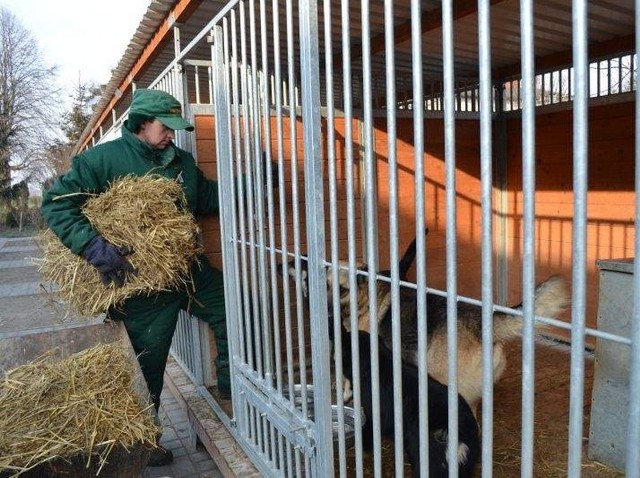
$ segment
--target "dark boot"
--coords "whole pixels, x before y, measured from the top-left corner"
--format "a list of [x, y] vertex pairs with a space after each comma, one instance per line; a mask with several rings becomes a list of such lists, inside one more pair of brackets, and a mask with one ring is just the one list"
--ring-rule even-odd
[[227, 400], [231, 399], [231, 390], [230, 369], [228, 359], [222, 359], [220, 355], [219, 355], [215, 362], [216, 362], [217, 387], [221, 398]]
[[147, 466], [151, 467], [166, 466], [173, 462], [173, 456], [172, 451], [168, 449], [158, 444], [158, 445], [151, 450], [150, 457]]
[[[156, 445], [151, 451], [149, 460], [146, 466], [153, 467], [166, 466], [173, 462], [173, 456], [172, 451], [160, 445], [160, 441], [161, 435], [159, 434], [156, 438]], [[159, 419], [156, 414], [156, 419], [159, 424]]]

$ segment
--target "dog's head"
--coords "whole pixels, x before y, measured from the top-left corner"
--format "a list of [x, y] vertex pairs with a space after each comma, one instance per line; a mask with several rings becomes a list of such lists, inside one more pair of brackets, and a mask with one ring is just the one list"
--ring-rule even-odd
[[[327, 286], [328, 300], [330, 306], [333, 302], [333, 288], [336, 281], [339, 292], [339, 300], [341, 304], [348, 303], [349, 289], [349, 274], [347, 261], [340, 261], [337, 265], [337, 275], [334, 275], [332, 266], [328, 266], [325, 270], [325, 278]], [[304, 299], [308, 300], [309, 289], [308, 282], [308, 263], [306, 258], [301, 258], [299, 274], [301, 291]], [[292, 260], [282, 266], [280, 273], [296, 283], [297, 280], [295, 260]], [[367, 266], [363, 263], [357, 263], [356, 268], [361, 271], [367, 271]], [[365, 277], [358, 274], [356, 277], [356, 284], [366, 281]]]
[[[328, 300], [330, 307], [334, 301], [334, 284], [337, 285], [340, 306], [349, 304], [350, 278], [348, 261], [340, 261], [337, 265], [337, 273], [334, 274], [332, 267], [327, 268], [326, 275]], [[367, 280], [366, 276], [360, 274], [356, 274], [356, 289]], [[367, 272], [369, 267], [364, 263], [360, 262], [355, 264], [355, 268], [359, 271]]]

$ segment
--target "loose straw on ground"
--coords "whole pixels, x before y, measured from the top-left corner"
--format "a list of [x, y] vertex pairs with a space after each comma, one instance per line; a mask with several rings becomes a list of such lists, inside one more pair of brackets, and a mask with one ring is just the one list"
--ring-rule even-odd
[[87, 465], [97, 459], [101, 469], [114, 447], [121, 446], [130, 451], [135, 445], [155, 446], [156, 435], [160, 432], [149, 406], [134, 391], [135, 365], [124, 344], [116, 343], [99, 345], [76, 354], [64, 360], [53, 361], [56, 349], [27, 364], [7, 372], [0, 386], [0, 472], [19, 474], [57, 457], [68, 458], [79, 454], [86, 458]]
[[199, 229], [193, 215], [187, 210], [185, 197], [181, 186], [173, 180], [156, 175], [147, 175], [139, 177], [128, 176], [113, 182], [104, 193], [90, 197], [85, 204], [82, 211], [96, 231], [115, 246], [131, 248], [134, 252], [126, 257], [137, 270], [137, 274], [128, 274], [124, 287], [104, 286], [96, 269], [79, 256], [71, 253], [49, 229], [41, 237], [41, 243], [44, 250], [44, 258], [38, 261], [43, 278], [57, 286], [59, 295], [66, 303], [70, 311], [88, 317], [104, 312], [110, 307], [119, 305], [125, 299], [138, 294], [145, 294], [187, 286], [190, 267], [200, 249], [196, 240]]

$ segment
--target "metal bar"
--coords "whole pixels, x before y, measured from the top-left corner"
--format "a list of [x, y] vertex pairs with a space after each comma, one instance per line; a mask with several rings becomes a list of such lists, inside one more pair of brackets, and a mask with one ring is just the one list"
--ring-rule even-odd
[[[277, 0], [272, 0], [273, 43], [274, 65], [274, 95], [275, 99], [277, 158], [279, 184], [278, 193], [280, 217], [280, 227], [282, 254], [282, 267], [286, 267], [287, 261], [287, 239], [285, 186], [285, 175], [283, 165], [284, 158], [283, 153], [282, 90], [280, 56], [280, 48], [279, 9]], [[283, 280], [283, 295], [285, 330], [291, 330], [290, 301], [289, 280]], [[281, 359], [278, 357], [277, 374], [277, 387], [280, 392], [283, 388], [283, 373]], [[287, 354], [287, 360], [289, 361], [292, 355], [291, 336], [287, 333], [285, 339]], [[288, 361], [287, 366], [289, 377], [292, 368]], [[276, 347], [277, 352], [282, 348], [279, 343]]]
[[[635, 251], [635, 260], [633, 266], [633, 291], [634, 305], [631, 329], [631, 339], [633, 343], [629, 357], [630, 376], [629, 381], [629, 423], [627, 434], [626, 477], [631, 478], [640, 478], [640, 454], [638, 450], [640, 446], [640, 402], [637, 398], [640, 390], [640, 260], [640, 234], [638, 234], [638, 224], [640, 224], [640, 194], [636, 193], [635, 214], [636, 234], [634, 247]], [[636, 177], [635, 176], [636, 191], [640, 191], [640, 122], [635, 121], [635, 143]], [[635, 15], [636, 53], [640, 45], [640, 0], [635, 0]], [[639, 119], [640, 107], [640, 91], [636, 90], [635, 95], [635, 117]]]
[[[327, 119], [326, 120], [329, 186], [331, 263], [337, 263], [339, 259], [339, 249], [336, 171], [335, 132], [335, 114], [333, 76], [333, 53], [331, 0], [324, 0], [324, 39], [325, 61], [325, 82]], [[342, 358], [342, 323], [341, 319], [338, 280], [338, 267], [333, 267], [332, 272], [333, 277], [332, 300], [334, 322], [328, 326], [333, 326], [335, 364], [337, 413], [339, 474], [343, 476], [347, 476], [345, 427], [344, 420], [344, 409], [343, 382], [339, 377], [343, 377]]]
[[[225, 80], [226, 63], [224, 59], [222, 28], [218, 25], [213, 32], [215, 40], [212, 46], [212, 57], [216, 79], [215, 83], [215, 94], [217, 99], [215, 103], [216, 125], [216, 136], [219, 140], [216, 144], [216, 153], [220, 192], [230, 198], [234, 192], [232, 186], [233, 179], [231, 141], [231, 126], [230, 111], [228, 103], [228, 84]], [[221, 241], [224, 265], [225, 301], [229, 304], [236, 304], [238, 300], [233, 280], [236, 276], [234, 247], [230, 239], [233, 231], [233, 213], [231, 201], [221, 202]], [[238, 343], [237, 329], [229, 325], [239, 321], [236, 310], [228, 307], [227, 314], [227, 329], [233, 351], [237, 347]], [[235, 397], [235, 374], [234, 367], [230, 367], [232, 390]]]
[[[373, 154], [374, 142], [372, 115], [371, 57], [370, 46], [370, 19], [369, 0], [361, 0], [362, 59], [363, 71], [363, 90], [361, 99], [364, 111], [363, 139], [362, 143], [364, 150], [364, 171], [365, 229], [366, 259], [368, 271], [377, 274], [378, 264], [376, 222], [377, 212], [376, 189], [376, 167]], [[375, 280], [370, 279], [368, 283], [369, 311], [369, 327], [371, 346], [371, 380], [372, 400], [368, 420], [372, 420], [373, 428], [373, 454], [374, 476], [378, 477], [382, 476], [380, 400], [379, 361], [378, 338], [378, 321], [374, 318], [378, 317], [377, 285]]]
[[201, 103], [200, 89], [199, 72], [199, 68], [196, 64], [196, 66], [194, 66], [194, 71], [195, 91], [196, 103], [199, 104]]
[[[245, 221], [245, 182], [241, 179], [237, 183], [237, 196], [238, 206], [237, 213], [239, 217], [236, 225], [240, 229], [236, 231], [242, 243], [236, 245], [240, 252], [236, 254], [236, 268], [240, 273], [240, 296], [236, 304], [237, 310], [241, 312], [241, 328], [238, 334], [240, 347], [239, 353], [243, 361], [248, 363], [253, 369], [253, 358], [250, 335], [245, 337], [250, 329], [248, 322], [251, 313], [249, 299], [249, 281], [247, 269], [247, 260], [246, 247], [244, 247], [246, 226]], [[238, 39], [236, 10], [231, 10], [230, 14], [231, 32], [231, 79], [233, 128], [232, 132], [235, 158], [235, 176], [242, 179], [242, 152], [240, 118], [240, 85], [238, 76], [240, 72], [238, 61]], [[247, 427], [250, 419], [247, 413], [246, 407], [237, 406], [234, 410], [234, 414], [240, 423]]]
[[[266, 315], [265, 320], [265, 333], [268, 345], [266, 350], [270, 372], [268, 379], [269, 386], [274, 387], [274, 366], [271, 362], [276, 358], [275, 371], [276, 375], [281, 375], [280, 349], [279, 310], [278, 303], [277, 268], [275, 250], [275, 229], [273, 194], [273, 180], [271, 166], [272, 157], [271, 152], [272, 143], [271, 130], [271, 114], [269, 88], [269, 71], [266, 10], [265, 0], [260, 0], [260, 19], [261, 41], [263, 85], [263, 117], [264, 145], [263, 156], [258, 158], [265, 170], [262, 184], [266, 184], [266, 188], [262, 187], [262, 191], [266, 189], [267, 209], [267, 228], [271, 277], [270, 288], [266, 292], [271, 291], [271, 310], [265, 306]], [[269, 312], [271, 313], [274, 326], [272, 328]]]
[[[236, 254], [236, 267], [241, 275], [239, 282], [240, 290], [239, 299], [235, 306], [243, 312], [239, 337], [240, 350], [238, 352], [244, 362], [248, 361], [247, 345], [242, 331], [248, 330], [244, 321], [248, 315], [249, 307], [246, 293], [247, 289], [246, 254], [244, 243], [244, 232], [245, 228], [244, 219], [245, 214], [244, 209], [244, 186], [243, 181], [239, 181], [236, 190], [237, 198], [239, 198], [236, 211], [237, 217], [234, 239], [241, 253]], [[231, 45], [230, 76], [232, 131], [233, 150], [234, 154], [235, 174], [238, 178], [242, 178], [240, 131], [238, 63], [237, 58], [237, 33], [235, 11], [231, 10], [230, 47]]]
[[448, 363], [448, 448], [447, 452], [449, 468], [449, 476], [455, 478], [458, 474], [458, 417], [457, 352], [458, 348], [457, 337], [457, 271], [456, 172], [455, 127], [455, 76], [454, 67], [453, 10], [452, 0], [444, 0], [442, 5], [443, 67], [444, 99], [445, 166], [446, 198], [446, 273], [447, 295], [447, 337]]
[[[355, 298], [356, 280], [355, 270], [356, 266], [354, 188], [353, 170], [355, 166], [353, 146], [353, 108], [351, 87], [352, 87], [350, 24], [350, 13], [348, 0], [341, 0], [341, 6], [342, 28], [341, 29], [343, 68], [342, 80], [344, 95], [345, 133], [346, 181], [347, 215], [348, 268], [349, 298], [349, 315], [351, 323], [351, 330], [357, 330], [357, 311]], [[355, 413], [354, 426], [355, 430], [356, 466], [356, 476], [359, 478], [363, 477], [363, 463], [361, 401], [359, 355], [359, 344], [355, 334], [351, 334], [351, 341], [353, 376], [353, 402]]]
[[[640, 224], [640, 194], [636, 193], [635, 206], [635, 241], [634, 245], [635, 253], [633, 286], [634, 306], [630, 333], [633, 345], [629, 357], [630, 374], [629, 383], [629, 412], [627, 436], [626, 464], [625, 469], [627, 478], [640, 478], [640, 454], [638, 450], [640, 443], [640, 402], [637, 398], [640, 391], [640, 235], [637, 228]], [[640, 123], [635, 120], [635, 192], [640, 191]], [[635, 0], [635, 52], [640, 46], [640, 0]], [[635, 118], [640, 117], [640, 91], [635, 91]]]
[[[248, 157], [252, 159], [254, 179], [253, 189], [256, 203], [255, 226], [257, 230], [257, 240], [252, 227], [250, 234], [255, 236], [250, 241], [257, 246], [257, 275], [259, 279], [257, 283], [260, 309], [259, 320], [259, 330], [255, 331], [260, 340], [257, 344], [258, 350], [263, 351], [260, 355], [263, 368], [263, 377], [269, 385], [272, 377], [271, 359], [271, 344], [268, 336], [269, 324], [269, 308], [268, 303], [269, 291], [266, 274], [265, 242], [264, 233], [264, 182], [262, 172], [262, 130], [260, 122], [261, 113], [260, 86], [258, 79], [258, 67], [260, 60], [257, 51], [257, 33], [255, 0], [249, 0], [249, 29], [251, 60], [251, 81], [252, 137], [253, 141], [252, 146], [253, 152]], [[263, 437], [266, 442], [266, 430], [263, 426]]]
[[[244, 172], [246, 180], [246, 191], [247, 217], [246, 226], [249, 231], [249, 243], [254, 244], [252, 221], [254, 216], [253, 203], [253, 189], [250, 159], [251, 146], [250, 141], [250, 96], [248, 79], [250, 66], [247, 58], [245, 1], [240, 1], [239, 7], [240, 44], [241, 50], [241, 93], [242, 97], [243, 139]], [[247, 297], [251, 294], [250, 303], [251, 310], [247, 314], [248, 321], [251, 325], [246, 332], [249, 338], [250, 354], [255, 362], [253, 367], [262, 377], [262, 365], [259, 356], [253, 353], [254, 350], [261, 350], [259, 336], [256, 338], [257, 328], [254, 321], [259, 317], [258, 302], [255, 295], [256, 283], [255, 249], [250, 246], [248, 264], [249, 280], [246, 292]], [[248, 434], [255, 440], [258, 435], [259, 423], [256, 419], [255, 410], [249, 408], [249, 423], [247, 423]]]
[[329, 348], [326, 277], [323, 264], [325, 249], [322, 160], [321, 129], [320, 116], [317, 106], [320, 102], [318, 11], [317, 0], [300, 0], [299, 7], [301, 66], [305, 159], [304, 163], [305, 179], [307, 234], [309, 257], [308, 268], [310, 313], [314, 319], [311, 323], [311, 345], [313, 361], [314, 407], [316, 438], [317, 447], [314, 457], [315, 471], [318, 476], [329, 477], [333, 476], [333, 459]]
[[492, 92], [491, 63], [491, 35], [490, 0], [478, 0], [478, 35], [480, 84], [479, 88], [480, 104], [480, 140], [482, 225], [481, 232], [482, 292], [482, 347], [483, 381], [482, 405], [482, 478], [492, 477], [493, 427], [493, 318], [493, 181], [492, 175], [493, 167], [492, 152], [493, 148], [492, 137]]
[[[266, 0], [260, 0], [259, 4], [260, 16], [260, 48], [262, 55], [262, 110], [264, 123], [262, 129], [264, 133], [263, 142], [263, 153], [258, 158], [258, 166], [259, 170], [265, 169], [262, 176], [261, 190], [266, 192], [268, 248], [263, 254], [268, 253], [268, 258], [263, 258], [263, 262], [269, 261], [269, 267], [265, 263], [264, 278], [266, 299], [271, 299], [271, 304], [265, 303], [263, 331], [267, 345], [263, 352], [267, 354], [268, 372], [266, 379], [267, 391], [274, 392], [274, 366], [272, 362], [275, 358], [275, 369], [276, 377], [281, 376], [280, 337], [279, 301], [278, 296], [276, 255], [275, 250], [275, 227], [273, 197], [273, 180], [271, 166], [271, 106], [269, 83], [269, 74], [266, 5]], [[277, 446], [274, 426], [269, 424], [269, 432], [270, 456], [272, 461], [277, 454], [276, 446]], [[270, 273], [270, 288], [266, 276], [269, 268]]]
[[392, 331], [394, 406], [394, 432], [395, 474], [398, 478], [404, 475], [404, 449], [403, 445], [404, 437], [402, 398], [402, 347], [401, 343], [399, 273], [398, 242], [399, 229], [398, 198], [397, 132], [396, 109], [397, 100], [396, 95], [394, 16], [393, 0], [385, 0], [384, 5], [385, 39], [385, 62], [387, 125], [387, 144], [389, 199], [389, 239], [391, 270], [391, 303]]
[[418, 339], [419, 397], [420, 458], [420, 476], [428, 476], [429, 451], [428, 442], [428, 395], [427, 350], [426, 280], [425, 235], [425, 220], [424, 141], [424, 126], [422, 51], [421, 2], [417, 0], [411, 0], [411, 29], [413, 97], [419, 101], [417, 109], [414, 101], [413, 119], [414, 141], [415, 185], [416, 248], [418, 252], [416, 260], [417, 277], [416, 284], [417, 289]]
[[507, 157], [507, 124], [505, 112], [509, 103], [509, 110], [513, 109], [514, 100], [513, 95], [513, 87], [514, 81], [511, 79], [506, 82], [511, 92], [508, 100], [504, 99], [506, 89], [504, 80], [496, 79], [495, 93], [496, 111], [496, 126], [495, 130], [496, 140], [494, 144], [495, 166], [495, 198], [494, 205], [496, 209], [496, 221], [495, 225], [496, 239], [496, 266], [497, 276], [495, 286], [495, 300], [501, 304], [505, 304], [507, 300], [508, 266], [507, 256], [508, 230], [508, 203], [506, 167]]
[[[285, 176], [283, 152], [283, 139], [282, 84], [280, 58], [280, 36], [278, 0], [272, 0], [274, 52], [275, 98], [278, 175], [280, 183], [278, 192], [279, 196], [280, 226], [280, 235], [282, 251], [281, 256], [282, 267], [288, 268], [288, 258], [287, 211], [285, 193]], [[287, 374], [289, 389], [289, 397], [293, 397], [293, 347], [291, 334], [285, 333], [285, 342]], [[291, 304], [289, 280], [283, 280], [284, 323], [286, 332], [292, 330], [291, 313]], [[287, 477], [292, 475], [291, 447], [287, 444], [286, 450], [287, 470]], [[282, 392], [284, 385], [280, 371], [277, 378], [278, 391]], [[288, 271], [283, 270], [283, 275], [288, 275]], [[281, 460], [285, 459], [281, 450]], [[292, 407], [296, 406], [292, 403]]]
[[[301, 268], [299, 194], [298, 187], [298, 153], [296, 105], [296, 80], [294, 43], [295, 33], [293, 25], [293, 0], [287, 0], [286, 5], [287, 40], [288, 74], [289, 92], [288, 90], [291, 148], [292, 201], [293, 234], [294, 240], [294, 258], [296, 289], [296, 316], [298, 335], [298, 347], [301, 352], [299, 356], [299, 364], [302, 410], [304, 416], [308, 416], [308, 404], [304, 328], [303, 299], [301, 286], [302, 282]], [[301, 473], [301, 466], [298, 453], [295, 454], [297, 472]], [[291, 384], [290, 396], [293, 396], [293, 389]]]
[[576, 86], [576, 93], [573, 104], [573, 156], [574, 190], [573, 254], [571, 333], [571, 376], [570, 399], [568, 476], [579, 476], [581, 470], [584, 390], [584, 358], [586, 299], [586, 263], [587, 257], [586, 244], [588, 171], [588, 106], [589, 96], [588, 92], [589, 62], [587, 52], [587, 0], [572, 0], [573, 56]]
[[208, 65], [207, 69], [208, 75], [208, 84], [209, 100], [212, 105], [214, 100], [213, 97], [212, 74], [212, 67]]
[[523, 356], [522, 373], [522, 431], [521, 474], [523, 478], [533, 477], [534, 409], [534, 356], [535, 352], [534, 315], [535, 261], [534, 241], [535, 237], [535, 129], [536, 83], [534, 55], [533, 0], [522, 0], [520, 12], [521, 33], [522, 103], [523, 212], [523, 275], [522, 279], [523, 297], [523, 339], [522, 352]]

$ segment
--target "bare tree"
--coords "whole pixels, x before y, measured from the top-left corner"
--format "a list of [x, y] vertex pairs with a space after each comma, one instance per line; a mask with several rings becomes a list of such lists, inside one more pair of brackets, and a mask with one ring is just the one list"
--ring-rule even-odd
[[59, 90], [55, 85], [55, 67], [49, 67], [44, 63], [36, 41], [30, 33], [8, 9], [0, 6], [0, 190], [9, 188], [16, 179], [25, 179], [37, 174], [42, 167], [43, 150], [47, 148], [56, 133], [58, 125], [58, 114], [56, 110], [58, 104]]
[[73, 143], [68, 143], [56, 138], [48, 145], [43, 147], [39, 153], [38, 163], [42, 166], [33, 172], [29, 178], [31, 184], [36, 184], [43, 185], [48, 184], [54, 179], [69, 170], [71, 163], [71, 152], [73, 147]]

